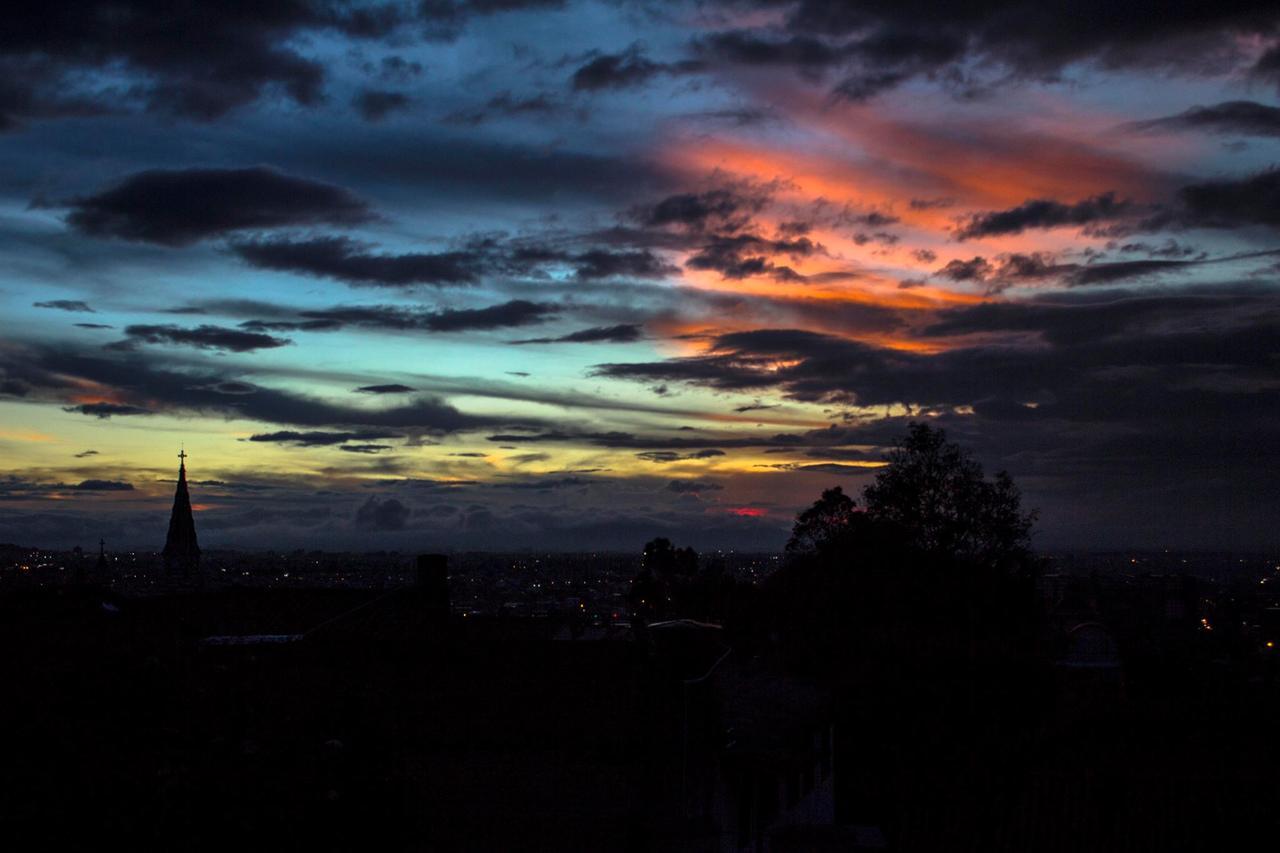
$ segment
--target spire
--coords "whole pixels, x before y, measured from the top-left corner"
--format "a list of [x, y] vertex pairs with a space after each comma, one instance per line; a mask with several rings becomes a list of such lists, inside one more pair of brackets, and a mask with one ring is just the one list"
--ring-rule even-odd
[[180, 570], [184, 575], [199, 567], [200, 554], [193, 519], [185, 469], [185, 461], [187, 455], [182, 448], [179, 453], [180, 465], [179, 474], [163, 556], [166, 568], [170, 570]]

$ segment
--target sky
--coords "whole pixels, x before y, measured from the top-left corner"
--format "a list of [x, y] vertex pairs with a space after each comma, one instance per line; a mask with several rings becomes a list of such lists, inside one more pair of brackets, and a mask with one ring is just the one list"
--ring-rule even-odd
[[576, 0], [432, 0], [386, 4], [44, 0], [9, 11], [0, 49], [0, 543], [160, 549], [182, 447], [204, 548], [637, 550], [654, 535], [702, 548], [781, 548], [795, 514], [833, 484], [857, 494], [913, 419], [943, 428], [991, 472], [1007, 469], [1039, 516], [1035, 544], [1043, 549], [1154, 548], [1253, 550], [1280, 546], [1280, 12], [1273, 3], [1111, 2], [1084, 0], [580, 2]]

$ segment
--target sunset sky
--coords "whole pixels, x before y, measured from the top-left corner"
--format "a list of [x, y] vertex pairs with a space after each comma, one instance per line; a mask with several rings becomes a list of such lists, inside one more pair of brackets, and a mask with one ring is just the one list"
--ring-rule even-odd
[[160, 548], [183, 445], [202, 546], [354, 549], [635, 549], [657, 534], [700, 548], [779, 549], [796, 511], [835, 483], [858, 492], [911, 419], [940, 425], [991, 470], [1007, 469], [1040, 515], [1036, 545], [1046, 548], [1134, 547], [1257, 548], [1280, 545], [1280, 15], [1274, 3], [1009, 2], [588, 2], [541, 0], [431, 0], [415, 4], [51, 2], [8, 15], [0, 47], [0, 543]]

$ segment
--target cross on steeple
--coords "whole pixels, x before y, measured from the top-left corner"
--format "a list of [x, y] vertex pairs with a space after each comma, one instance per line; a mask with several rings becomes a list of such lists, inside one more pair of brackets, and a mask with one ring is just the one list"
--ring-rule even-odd
[[185, 577], [193, 570], [198, 570], [200, 554], [195, 530], [185, 469], [185, 460], [187, 456], [184, 448], [180, 448], [179, 457], [180, 465], [169, 527], [163, 554], [166, 567], [171, 570], [181, 570]]

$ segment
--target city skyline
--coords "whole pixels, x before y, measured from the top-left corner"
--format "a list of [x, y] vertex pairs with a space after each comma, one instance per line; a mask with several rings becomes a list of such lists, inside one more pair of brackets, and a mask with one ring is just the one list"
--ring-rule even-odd
[[857, 495], [912, 419], [942, 427], [992, 473], [1006, 469], [1039, 515], [1037, 546], [1256, 549], [1277, 546], [1280, 310], [1280, 18], [1264, 4], [1145, 11], [1100, 3], [1070, 20], [1023, 2], [973, 9], [739, 1], [638, 4], [509, 0], [408, 5], [302, 3], [211, 17], [183, 7], [162, 15], [145, 3], [68, 5], [56, 15], [21, 14], [0, 47], [0, 245], [7, 263], [0, 282], [0, 541], [55, 548], [106, 542], [158, 551], [175, 486], [174, 456], [186, 449], [196, 529], [205, 548], [633, 550], [657, 534], [703, 549], [778, 550], [797, 512], [833, 484]]

